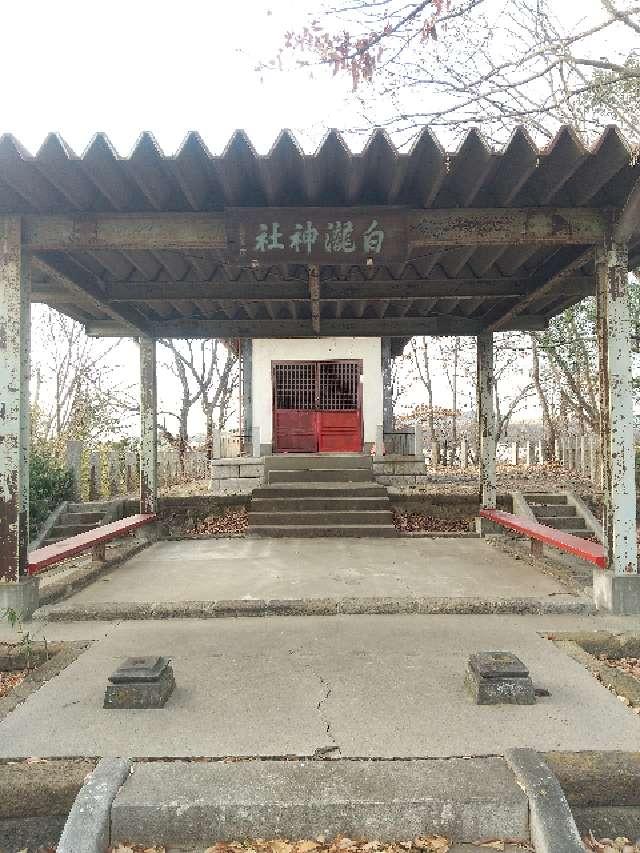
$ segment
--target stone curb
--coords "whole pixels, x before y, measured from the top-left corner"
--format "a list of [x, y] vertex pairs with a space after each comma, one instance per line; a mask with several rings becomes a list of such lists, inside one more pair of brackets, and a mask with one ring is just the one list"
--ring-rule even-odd
[[119, 758], [103, 758], [80, 790], [71, 810], [60, 839], [57, 849], [58, 853], [103, 853], [110, 847], [110, 832], [111, 806], [119, 790], [129, 775], [131, 768], [130, 760]]
[[35, 611], [33, 618], [39, 620], [66, 622], [85, 621], [145, 620], [175, 618], [222, 618], [280, 616], [307, 616], [428, 614], [500, 614], [533, 615], [562, 614], [593, 615], [593, 604], [585, 599], [573, 599], [569, 601], [543, 600], [530, 598], [510, 599], [408, 597], [366, 597], [257, 600], [186, 601], [180, 602], [105, 602], [97, 604], [44, 606]]
[[505, 752], [505, 760], [513, 772], [518, 783], [529, 799], [531, 840], [536, 853], [584, 853], [584, 847], [567, 801], [558, 781], [541, 756], [532, 749], [516, 748]]

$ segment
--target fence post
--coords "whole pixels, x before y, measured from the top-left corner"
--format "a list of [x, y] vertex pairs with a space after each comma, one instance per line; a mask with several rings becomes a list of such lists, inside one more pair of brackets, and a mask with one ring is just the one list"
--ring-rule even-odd
[[526, 464], [529, 466], [534, 466], [536, 463], [536, 450], [535, 446], [533, 442], [527, 439], [526, 446]]
[[113, 497], [119, 494], [120, 488], [120, 456], [119, 451], [111, 449], [108, 455], [108, 478], [109, 496]]
[[74, 495], [76, 499], [80, 499], [81, 470], [82, 456], [84, 445], [82, 441], [75, 440], [67, 442], [66, 451], [66, 466], [72, 475], [74, 483]]
[[439, 443], [437, 439], [433, 439], [431, 443], [431, 467], [436, 468], [440, 465], [440, 447]]
[[536, 452], [538, 464], [543, 465], [546, 461], [545, 457], [545, 453], [544, 451], [545, 445], [543, 440], [538, 440], [536, 447]]
[[126, 489], [127, 495], [135, 491], [137, 486], [136, 475], [138, 468], [138, 462], [136, 453], [132, 451], [128, 451], [125, 455], [125, 469]]
[[424, 461], [424, 439], [422, 423], [418, 420], [416, 420], [414, 428], [415, 432], [414, 443], [414, 454], [415, 458]]
[[89, 491], [88, 496], [90, 501], [99, 499], [101, 495], [102, 485], [102, 453], [94, 451], [89, 454]]
[[460, 468], [465, 469], [468, 467], [469, 457], [468, 440], [466, 436], [463, 436], [460, 443]]
[[214, 429], [212, 433], [212, 458], [217, 459], [221, 458], [222, 454], [222, 437], [220, 429]]
[[513, 440], [511, 447], [511, 464], [517, 467], [519, 456], [519, 445], [518, 440]]

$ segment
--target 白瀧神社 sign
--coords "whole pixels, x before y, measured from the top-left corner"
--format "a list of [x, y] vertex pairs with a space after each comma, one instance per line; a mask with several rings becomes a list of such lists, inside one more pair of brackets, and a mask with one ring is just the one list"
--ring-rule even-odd
[[243, 264], [288, 262], [337, 264], [360, 263], [378, 263], [407, 260], [407, 219], [405, 210], [373, 207], [364, 209], [318, 208], [237, 208], [225, 211], [225, 226], [227, 237], [227, 254], [232, 262]]

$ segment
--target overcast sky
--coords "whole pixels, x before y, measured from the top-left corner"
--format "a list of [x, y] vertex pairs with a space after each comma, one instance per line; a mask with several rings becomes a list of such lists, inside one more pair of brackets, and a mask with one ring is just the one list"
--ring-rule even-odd
[[[89, 0], [23, 0], [3, 5], [3, 40], [0, 55], [0, 78], [3, 82], [0, 115], [0, 132], [11, 132], [34, 154], [49, 131], [57, 131], [77, 153], [82, 153], [97, 130], [106, 132], [121, 155], [129, 155], [141, 130], [151, 131], [166, 154], [174, 153], [189, 130], [198, 130], [213, 153], [220, 153], [235, 128], [245, 128], [258, 151], [266, 154], [282, 127], [293, 129], [307, 151], [313, 151], [328, 127], [347, 127], [358, 123], [358, 109], [347, 82], [321, 73], [311, 80], [308, 72], [267, 75], [263, 84], [254, 69], [258, 61], [275, 53], [286, 28], [296, 29], [304, 22], [306, 11], [316, 5], [306, 0], [232, 0], [183, 0], [179, 3], [158, 0], [116, 0], [100, 4]], [[176, 388], [166, 373], [159, 376], [163, 409], [176, 406]], [[558, 2], [565, 14], [580, 14], [597, 0], [582, 0], [581, 4]], [[446, 382], [436, 375], [436, 395], [446, 404]], [[138, 357], [130, 343], [122, 361], [129, 364]], [[196, 413], [191, 430], [201, 429], [201, 418]], [[358, 148], [363, 140], [350, 140]]]

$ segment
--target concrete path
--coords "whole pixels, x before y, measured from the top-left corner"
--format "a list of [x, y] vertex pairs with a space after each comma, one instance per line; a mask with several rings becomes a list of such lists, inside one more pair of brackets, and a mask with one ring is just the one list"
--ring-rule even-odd
[[69, 604], [116, 602], [150, 602], [237, 599], [293, 599], [350, 596], [426, 596], [514, 598], [555, 596], [566, 591], [557, 581], [539, 572], [527, 561], [514, 559], [480, 539], [451, 538], [421, 539], [283, 539], [263, 540], [242, 539], [160, 542], [138, 554], [127, 562], [68, 599]]
[[[392, 757], [492, 755], [520, 745], [540, 750], [640, 749], [640, 720], [580, 665], [539, 634], [545, 631], [594, 630], [637, 630], [637, 620], [558, 616], [410, 616], [308, 617], [73, 624], [34, 626], [50, 639], [90, 637], [94, 644], [63, 672], [30, 697], [0, 724], [0, 757], [41, 756], [262, 756], [307, 755], [333, 748], [336, 755]], [[463, 687], [464, 668], [470, 652], [500, 648], [516, 652], [529, 666], [535, 683], [552, 692], [533, 706], [479, 707], [472, 705]], [[178, 686], [165, 709], [152, 711], [102, 710], [102, 700], [107, 677], [124, 657], [143, 654], [171, 656]]]

